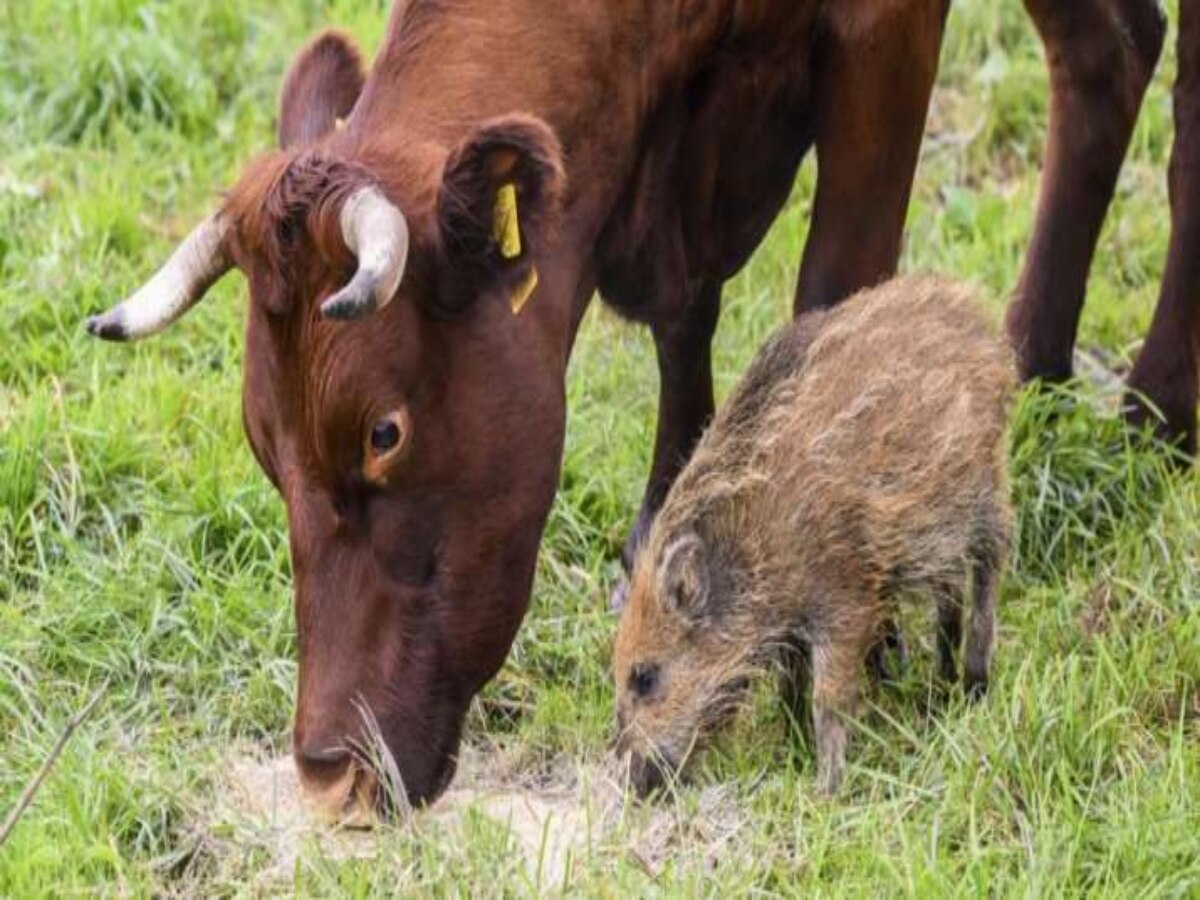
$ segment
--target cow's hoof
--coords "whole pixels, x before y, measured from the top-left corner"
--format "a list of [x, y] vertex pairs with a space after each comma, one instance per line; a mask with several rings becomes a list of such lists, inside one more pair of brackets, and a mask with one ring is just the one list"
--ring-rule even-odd
[[1184, 404], [1164, 404], [1161, 413], [1148, 404], [1143, 394], [1131, 390], [1123, 399], [1122, 414], [1129, 427], [1140, 433], [1149, 432], [1156, 440], [1176, 451], [1177, 462], [1182, 467], [1190, 465], [1195, 456], [1197, 447], [1196, 421], [1194, 406], [1188, 407]]

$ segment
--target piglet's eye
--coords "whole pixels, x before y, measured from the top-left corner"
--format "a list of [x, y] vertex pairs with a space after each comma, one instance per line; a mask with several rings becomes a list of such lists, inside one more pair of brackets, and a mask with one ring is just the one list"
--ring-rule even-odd
[[638, 663], [631, 667], [629, 679], [629, 687], [635, 696], [642, 698], [650, 697], [657, 690], [660, 678], [660, 669], [658, 665], [650, 663]]

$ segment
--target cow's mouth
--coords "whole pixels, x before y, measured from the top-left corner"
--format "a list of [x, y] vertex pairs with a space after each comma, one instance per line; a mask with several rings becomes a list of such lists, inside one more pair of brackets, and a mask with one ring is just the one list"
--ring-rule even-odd
[[304, 768], [300, 768], [300, 784], [306, 803], [316, 818], [329, 825], [348, 828], [369, 828], [377, 823], [377, 797], [380, 793], [378, 780], [373, 771], [347, 756], [341, 772], [338, 776], [315, 778], [307, 774]]
[[385, 773], [381, 776], [371, 775], [374, 790], [373, 809], [381, 820], [391, 822], [402, 821], [414, 812], [433, 805], [445, 791], [451, 782], [456, 771], [456, 759], [452, 756], [446, 756], [426, 785], [414, 788], [396, 783], [396, 775]]
[[453, 779], [457, 766], [456, 756], [448, 754], [443, 758], [434, 774], [424, 786], [409, 788], [395, 768], [368, 762], [356, 756], [347, 758], [343, 772], [335, 778], [318, 780], [301, 776], [301, 785], [307, 803], [317, 818], [327, 824], [343, 828], [370, 828], [384, 822], [404, 821], [414, 811], [432, 805], [445, 791]]
[[453, 778], [457, 767], [457, 759], [453, 756], [447, 756], [441, 766], [432, 783], [431, 789], [422, 797], [414, 798], [410, 797], [410, 802], [415, 806], [430, 805], [436, 801], [446, 790]]

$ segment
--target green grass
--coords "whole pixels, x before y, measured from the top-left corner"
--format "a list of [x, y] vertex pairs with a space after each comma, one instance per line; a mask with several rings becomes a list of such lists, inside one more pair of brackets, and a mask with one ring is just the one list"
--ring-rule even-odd
[[[375, 47], [388, 6], [380, 0], [201, 0], [189, 4], [124, 0], [30, 0], [0, 5], [0, 555], [0, 813], [10, 807], [67, 719], [104, 680], [111, 685], [95, 717], [79, 732], [0, 856], [0, 895], [239, 893], [270, 861], [254, 842], [218, 853], [196, 824], [210, 805], [230, 746], [286, 749], [296, 672], [283, 508], [254, 464], [240, 427], [241, 279], [229, 277], [203, 308], [158, 341], [119, 350], [86, 340], [79, 323], [144, 279], [272, 133], [275, 94], [289, 56], [315, 27], [341, 24]], [[1200, 486], [1128, 439], [1083, 387], [1064, 395], [1023, 398], [1012, 433], [1018, 548], [1003, 594], [995, 683], [986, 704], [929, 710], [931, 640], [910, 627], [915, 663], [901, 686], [878, 693], [852, 750], [848, 789], [835, 803], [814, 797], [811, 754], [791, 740], [783, 715], [764, 699], [703, 764], [679, 801], [686, 817], [707, 785], [728, 784], [745, 821], [714, 857], [685, 840], [656, 880], [618, 847], [598, 845], [574, 871], [568, 889], [594, 895], [775, 893], [1200, 895]], [[533, 609], [507, 665], [473, 712], [470, 728], [536, 760], [564, 754], [595, 761], [610, 738], [608, 585], [648, 467], [657, 382], [649, 339], [595, 304], [570, 367], [570, 419], [563, 481], [542, 551]], [[951, 17], [941, 80], [913, 200], [903, 269], [947, 272], [980, 284], [1000, 314], [1030, 230], [1043, 142], [1047, 82], [1039, 46], [1017, 0], [958, 0]], [[1165, 179], [1174, 57], [1169, 53], [1149, 94], [1098, 254], [1080, 341], [1128, 361], [1148, 324], [1167, 243]], [[480, 821], [454, 840], [426, 831], [386, 834], [372, 863], [337, 862], [306, 846], [292, 875], [298, 893], [526, 894], [533, 888], [504, 834]], [[788, 310], [814, 184], [810, 161], [772, 235], [728, 293], [715, 352], [722, 393]]]

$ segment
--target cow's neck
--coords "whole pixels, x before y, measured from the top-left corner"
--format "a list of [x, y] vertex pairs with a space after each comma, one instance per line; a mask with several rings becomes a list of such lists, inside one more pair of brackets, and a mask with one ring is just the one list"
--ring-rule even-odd
[[[432, 185], [440, 160], [482, 121], [514, 112], [534, 113], [554, 127], [564, 149], [568, 185], [561, 238], [542, 293], [555, 298], [555, 309], [542, 308], [538, 315], [562, 345], [564, 361], [596, 281], [589, 254], [637, 164], [647, 126], [660, 104], [679, 93], [728, 46], [752, 47], [758, 42], [778, 42], [779, 29], [795, 27], [796, 13], [788, 4], [765, 4], [734, 0], [456, 0], [432, 3], [399, 1], [395, 6], [386, 39], [350, 123], [352, 138], [368, 156], [372, 148], [403, 149], [400, 164], [427, 174], [414, 180]], [[413, 205], [425, 206], [432, 196], [408, 198]]]
[[594, 218], [615, 200], [611, 195], [628, 178], [645, 124], [663, 97], [679, 90], [728, 43], [744, 44], [770, 33], [781, 22], [797, 18], [794, 12], [760, 11], [774, 5], [737, 0], [448, 0], [436, 3], [397, 2], [383, 47], [353, 116], [386, 145], [424, 141], [451, 148], [483, 120], [515, 112], [534, 113], [556, 130], [565, 151], [568, 173], [568, 212]]

